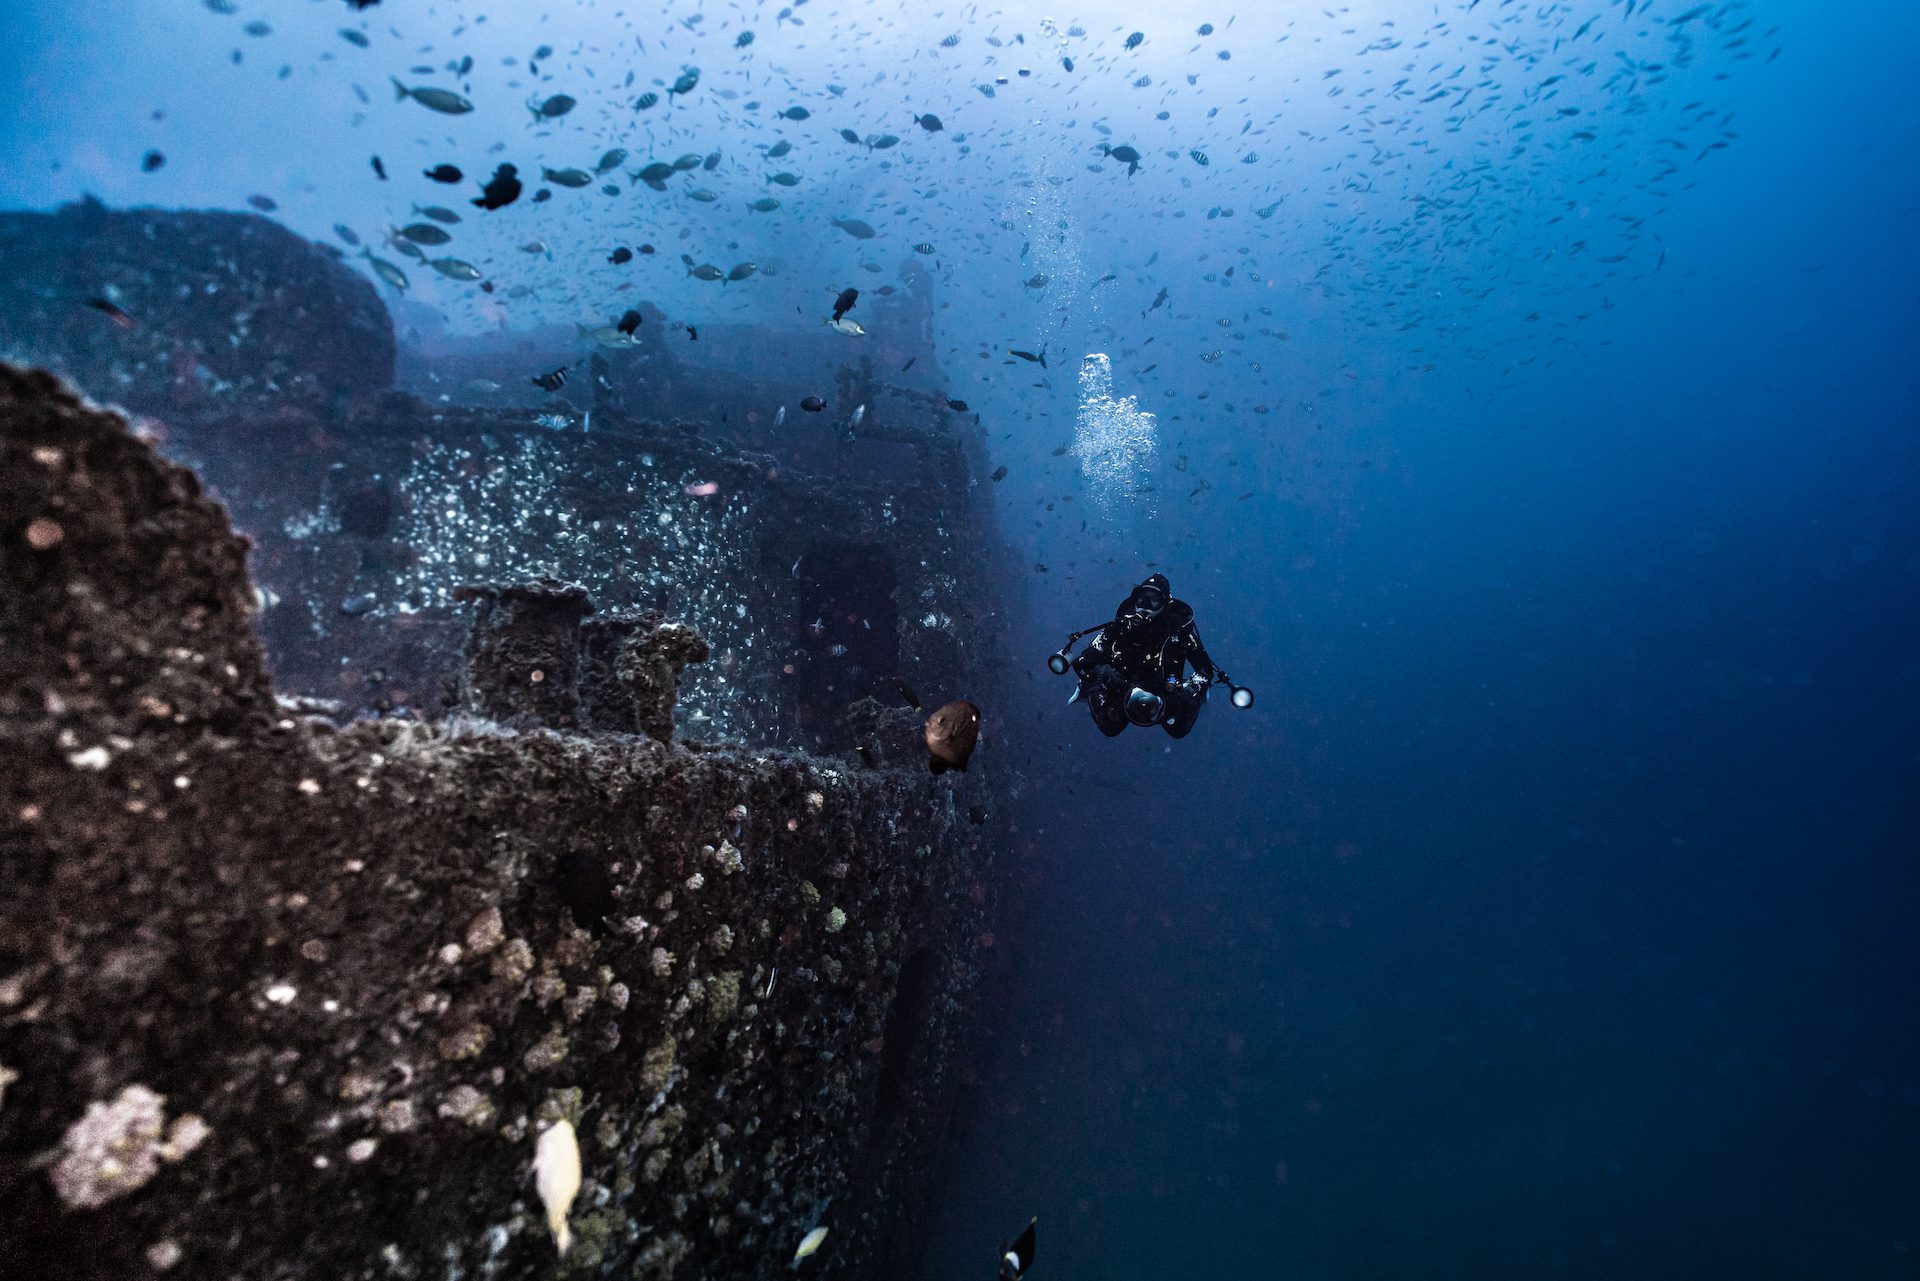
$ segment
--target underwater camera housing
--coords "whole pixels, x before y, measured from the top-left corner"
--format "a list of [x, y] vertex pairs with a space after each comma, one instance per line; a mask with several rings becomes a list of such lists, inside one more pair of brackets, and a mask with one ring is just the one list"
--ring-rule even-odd
[[1125, 706], [1127, 720], [1136, 726], [1145, 727], [1160, 723], [1165, 714], [1165, 700], [1160, 696], [1135, 686], [1128, 695]]

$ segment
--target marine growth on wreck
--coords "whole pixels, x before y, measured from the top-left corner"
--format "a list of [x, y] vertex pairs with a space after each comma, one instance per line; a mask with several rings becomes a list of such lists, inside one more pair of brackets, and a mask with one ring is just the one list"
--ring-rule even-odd
[[1520, 1277], [1913, 1277], [1920, 1232], [1919, 946], [1920, 458], [1912, 0], [1356, 0], [1353, 4], [696, 0], [8, 0], [0, 139], [0, 1281], [629, 1281], [986, 1281]]

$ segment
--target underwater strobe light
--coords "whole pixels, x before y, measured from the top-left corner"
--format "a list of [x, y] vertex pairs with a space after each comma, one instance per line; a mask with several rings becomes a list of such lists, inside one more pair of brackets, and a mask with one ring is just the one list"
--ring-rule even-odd
[[1252, 690], [1244, 686], [1235, 685], [1224, 672], [1216, 672], [1217, 681], [1229, 689], [1231, 702], [1234, 707], [1240, 709], [1250, 708], [1254, 702], [1254, 695]]
[[1051, 655], [1046, 659], [1049, 670], [1056, 675], [1065, 675], [1068, 671], [1070, 666], [1066, 649], [1061, 650]]

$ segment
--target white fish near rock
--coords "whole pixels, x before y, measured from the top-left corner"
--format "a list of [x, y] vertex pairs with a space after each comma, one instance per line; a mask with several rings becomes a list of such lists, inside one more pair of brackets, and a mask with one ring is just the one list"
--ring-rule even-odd
[[801, 1261], [816, 1252], [828, 1234], [828, 1228], [824, 1226], [816, 1226], [804, 1236], [795, 1252], [793, 1263], [797, 1265]]
[[580, 1153], [574, 1128], [568, 1120], [561, 1119], [542, 1133], [537, 1142], [534, 1170], [537, 1189], [547, 1213], [548, 1223], [555, 1237], [559, 1254], [565, 1256], [573, 1240], [567, 1220], [568, 1212], [581, 1184]]
[[592, 328], [576, 322], [577, 335], [582, 340], [610, 350], [627, 350], [639, 347], [641, 343], [637, 336], [623, 332], [616, 325], [609, 325]]

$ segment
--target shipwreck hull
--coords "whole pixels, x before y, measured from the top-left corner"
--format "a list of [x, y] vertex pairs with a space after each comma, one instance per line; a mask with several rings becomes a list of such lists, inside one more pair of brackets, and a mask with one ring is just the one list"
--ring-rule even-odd
[[822, 1275], [870, 1276], [905, 1247], [927, 1147], [954, 1104], [962, 1029], [980, 976], [1003, 830], [988, 818], [982, 779], [930, 778], [911, 753], [912, 714], [871, 707], [858, 718], [880, 769], [780, 748], [685, 746], [642, 734], [505, 725], [460, 714], [335, 722], [276, 695], [255, 625], [260, 595], [246, 574], [246, 544], [190, 471], [160, 460], [117, 414], [91, 407], [48, 375], [4, 368], [0, 380], [0, 1073], [0, 1256], [29, 1276], [552, 1276], [557, 1251], [529, 1174], [536, 1133], [563, 1115], [579, 1130], [584, 1174], [563, 1271], [612, 1276], [775, 1277], [816, 1221], [833, 1229], [815, 1262]]

